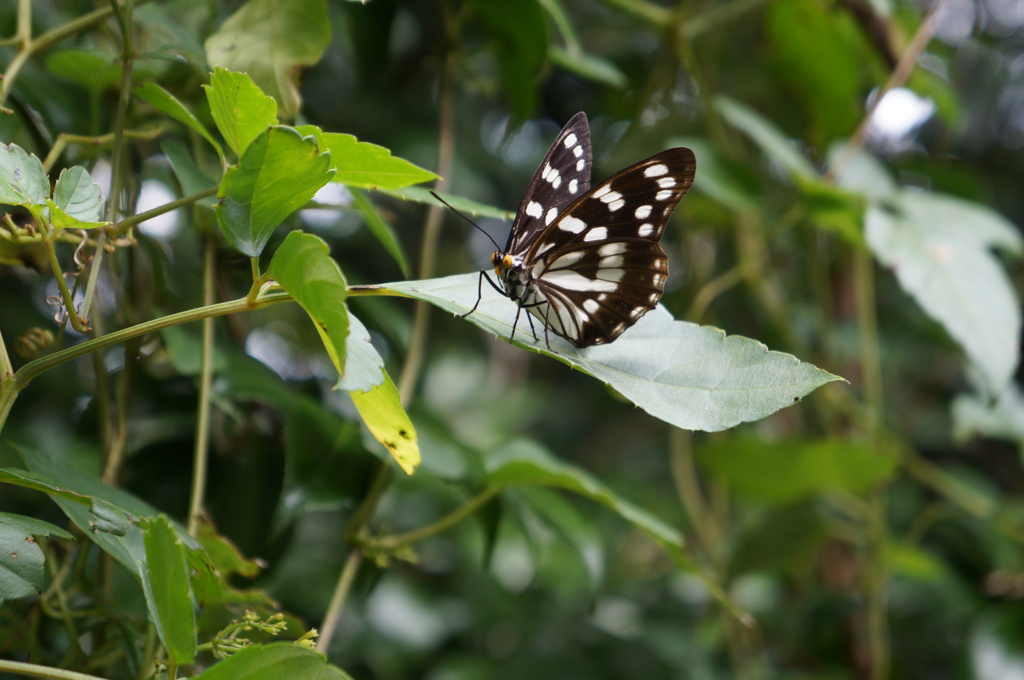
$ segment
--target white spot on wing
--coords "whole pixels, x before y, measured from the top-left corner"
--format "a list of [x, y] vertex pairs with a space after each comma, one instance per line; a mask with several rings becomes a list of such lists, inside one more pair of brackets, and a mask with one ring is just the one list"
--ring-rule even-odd
[[584, 309], [591, 314], [596, 313], [600, 309], [600, 305], [595, 299], [589, 298], [583, 301], [583, 305]]
[[606, 269], [598, 269], [596, 276], [600, 280], [616, 283], [622, 280], [625, 274], [625, 270], [618, 268], [610, 268]]
[[558, 225], [561, 230], [576, 234], [578, 234], [585, 230], [587, 226], [585, 222], [578, 218], [570, 216], [566, 216], [559, 221]]
[[654, 233], [654, 229], [653, 225], [649, 223], [645, 223], [639, 227], [638, 232], [638, 236], [642, 238], [646, 238], [650, 236]]
[[606, 185], [593, 196], [599, 198], [602, 202], [609, 204], [622, 199], [622, 194], [618, 192], [610, 191], [610, 186]]
[[661, 201], [668, 200], [673, 194], [672, 190], [663, 189], [655, 194], [655, 199]]
[[551, 223], [558, 215], [558, 208], [552, 208], [547, 211], [545, 218], [545, 224], [547, 225]]
[[555, 259], [548, 267], [549, 270], [562, 269], [569, 268], [582, 259], [584, 255], [584, 251], [572, 251]]
[[676, 182], [675, 178], [671, 177], [663, 177], [659, 179], [658, 178], [657, 183], [659, 187], [666, 188], [674, 186]]
[[552, 169], [551, 165], [548, 163], [546, 163], [543, 170], [541, 174], [542, 179], [547, 180], [550, 173], [551, 173]]
[[573, 149], [573, 153], [577, 158], [581, 157], [583, 153], [583, 149], [581, 145], [579, 146], [578, 146]]
[[585, 168], [586, 163], [585, 159], [581, 159], [577, 161], [576, 168], [577, 171], [580, 172]]
[[568, 188], [571, 194], [577, 193], [578, 189], [578, 179], [572, 179], [569, 184]]
[[534, 201], [530, 201], [527, 206], [525, 211], [527, 215], [535, 218], [539, 218], [543, 212], [543, 208], [538, 202]]
[[620, 255], [626, 252], [627, 248], [627, 244], [620, 242], [612, 242], [599, 247], [598, 252], [599, 256], [606, 257], [616, 255]]
[[643, 173], [645, 177], [658, 177], [664, 175], [668, 173], [668, 167], [663, 164], [655, 164], [645, 169]]
[[571, 133], [567, 135], [563, 142], [566, 149], [573, 147], [576, 143], [578, 139], [576, 133]]
[[575, 270], [567, 269], [565, 270], [549, 271], [544, 278], [545, 282], [558, 287], [569, 290], [599, 292], [614, 292], [618, 287], [616, 283], [604, 280], [587, 278]]
[[624, 257], [621, 255], [615, 255], [611, 256], [608, 256], [601, 259], [598, 266], [602, 269], [606, 269], [619, 268], [624, 262]]
[[562, 180], [560, 175], [556, 174], [551, 180], [552, 187], [553, 186], [556, 190], [560, 185]]
[[635, 210], [634, 215], [637, 219], [643, 220], [649, 217], [652, 211], [652, 205], [642, 205]]
[[595, 227], [588, 232], [584, 237], [584, 241], [598, 241], [608, 239], [608, 231], [606, 227]]
[[620, 209], [625, 205], [625, 201], [620, 199], [609, 204], [608, 207], [609, 211], [614, 212]]
[[[600, 199], [611, 191], [611, 188], [609, 184], [606, 184], [593, 191], [592, 198], [596, 198]], [[616, 198], [620, 197], [620, 195], [617, 195]], [[608, 200], [615, 200], [614, 198]]]

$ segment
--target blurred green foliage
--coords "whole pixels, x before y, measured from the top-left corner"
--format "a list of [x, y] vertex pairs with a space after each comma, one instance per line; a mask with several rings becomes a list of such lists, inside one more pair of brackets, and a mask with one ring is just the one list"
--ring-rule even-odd
[[[1021, 16], [1010, 1], [944, 3], [938, 11], [912, 0], [695, 0], [673, 4], [628, 0], [420, 0], [89, 3], [74, 1], [0, 4], [2, 88], [0, 139], [40, 158], [49, 179], [90, 177], [119, 198], [111, 223], [190, 195], [188, 204], [110, 239], [89, 314], [95, 337], [175, 313], [245, 297], [253, 283], [251, 264], [221, 236], [211, 191], [255, 138], [285, 137], [317, 164], [319, 194], [305, 173], [294, 190], [227, 186], [239, 213], [305, 203], [275, 231], [276, 215], [248, 245], [266, 270], [290, 230], [323, 238], [349, 285], [467, 273], [487, 264], [493, 246], [483, 235], [442, 212], [423, 191], [376, 183], [367, 165], [400, 160], [410, 183], [441, 175], [438, 185], [502, 244], [508, 224], [493, 216], [513, 208], [560, 125], [580, 109], [591, 118], [596, 180], [668, 147], [685, 144], [698, 154], [697, 179], [664, 236], [672, 270], [663, 304], [678, 319], [721, 328], [845, 377], [768, 418], [713, 434], [681, 431], [645, 413], [585, 373], [506, 343], [449, 314], [393, 297], [350, 294], [343, 302], [361, 320], [415, 427], [423, 462], [406, 477], [360, 423], [358, 405], [336, 386], [338, 361], [300, 304], [279, 304], [216, 319], [212, 345], [197, 322], [165, 328], [43, 371], [15, 396], [0, 443], [0, 678], [18, 661], [120, 679], [166, 672], [262, 678], [288, 664], [294, 677], [415, 678], [1006, 678], [1024, 674], [1023, 398], [1019, 386], [1023, 118]], [[87, 336], [55, 324], [48, 296], [59, 295], [45, 246], [11, 237], [30, 217], [5, 193], [9, 216], [0, 226], [0, 333], [13, 370]], [[61, 268], [76, 273], [75, 248], [95, 257], [97, 232], [69, 222], [54, 246]], [[256, 106], [211, 108], [207, 93], [214, 67], [248, 72], [253, 82], [217, 71]], [[191, 516], [196, 431], [210, 435], [202, 522]], [[312, 627], [331, 630], [322, 658], [294, 641]], [[887, 80], [913, 107], [886, 97], [864, 122]], [[207, 431], [196, 416], [203, 397], [212, 405]], [[328, 146], [336, 176], [316, 156]]]

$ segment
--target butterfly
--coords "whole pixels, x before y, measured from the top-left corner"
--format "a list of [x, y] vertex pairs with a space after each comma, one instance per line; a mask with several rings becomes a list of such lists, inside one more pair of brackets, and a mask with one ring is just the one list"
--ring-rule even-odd
[[610, 343], [660, 302], [668, 273], [668, 258], [659, 243], [674, 208], [692, 185], [696, 167], [695, 156], [689, 148], [669, 148], [618, 173], [590, 189], [592, 158], [589, 123], [582, 111], [571, 118], [554, 141], [526, 189], [504, 250], [494, 251], [490, 260], [500, 284], [495, 284], [485, 269], [480, 272], [477, 303], [463, 317], [473, 313], [480, 303], [484, 278], [499, 292], [519, 305], [510, 338], [514, 338], [520, 315], [525, 308], [535, 340], [532, 316], [540, 320], [545, 328], [545, 342], [550, 350], [549, 332], [561, 336], [579, 348]]

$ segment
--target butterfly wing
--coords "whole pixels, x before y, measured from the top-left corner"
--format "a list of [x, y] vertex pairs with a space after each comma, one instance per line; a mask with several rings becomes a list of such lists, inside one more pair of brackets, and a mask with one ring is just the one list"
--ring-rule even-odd
[[660, 302], [668, 272], [667, 257], [659, 243], [673, 210], [692, 184], [696, 166], [694, 155], [689, 149], [675, 148], [664, 151], [620, 172], [577, 199], [540, 232], [524, 259], [533, 266], [532, 273], [539, 299], [548, 302], [529, 308], [532, 313], [543, 320], [550, 330], [580, 347], [610, 342]]
[[519, 255], [525, 252], [544, 229], [570, 204], [589, 190], [592, 157], [589, 125], [585, 113], [581, 112], [571, 118], [554, 141], [527, 187], [510, 233], [509, 240], [504, 252]]

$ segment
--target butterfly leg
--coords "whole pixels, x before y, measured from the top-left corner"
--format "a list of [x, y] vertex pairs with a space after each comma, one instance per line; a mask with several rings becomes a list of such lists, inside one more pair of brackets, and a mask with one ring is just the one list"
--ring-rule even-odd
[[480, 270], [480, 275], [478, 279], [478, 297], [476, 302], [472, 308], [466, 313], [460, 316], [460, 318], [466, 318], [477, 309], [482, 298], [482, 283], [485, 278], [493, 288], [502, 295], [506, 297], [508, 296], [505, 291], [493, 282], [485, 270]]

